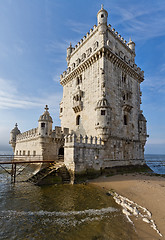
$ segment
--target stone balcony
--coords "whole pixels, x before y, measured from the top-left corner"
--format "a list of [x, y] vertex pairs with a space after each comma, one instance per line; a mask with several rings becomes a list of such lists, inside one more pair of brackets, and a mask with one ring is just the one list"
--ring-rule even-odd
[[80, 100], [76, 101], [73, 101], [73, 107], [72, 107], [75, 113], [82, 111], [83, 107], [83, 102]]
[[129, 100], [124, 100], [122, 104], [122, 107], [124, 111], [130, 112], [133, 107], [132, 104], [133, 103]]

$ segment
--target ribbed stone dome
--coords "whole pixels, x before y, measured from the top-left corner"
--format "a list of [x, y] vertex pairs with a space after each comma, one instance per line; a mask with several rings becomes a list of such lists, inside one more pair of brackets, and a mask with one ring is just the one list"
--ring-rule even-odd
[[39, 121], [45, 121], [52, 122], [53, 124], [52, 118], [49, 113], [48, 110], [49, 109], [47, 105], [46, 104], [45, 111], [41, 116], [40, 115]]
[[142, 111], [139, 115], [139, 121], [143, 121], [146, 122], [146, 119], [142, 113]]
[[110, 106], [107, 99], [106, 98], [106, 97], [101, 98], [103, 99], [98, 100], [96, 109], [99, 108], [109, 108]]
[[12, 129], [11, 134], [12, 132], [15, 136], [16, 135], [20, 133], [20, 129], [19, 131], [18, 127], [17, 123], [16, 123], [14, 128]]

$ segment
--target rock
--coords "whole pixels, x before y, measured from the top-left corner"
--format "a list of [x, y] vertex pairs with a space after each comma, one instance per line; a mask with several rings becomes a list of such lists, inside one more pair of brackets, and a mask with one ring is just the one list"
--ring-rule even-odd
[[130, 216], [132, 214], [129, 212], [125, 209], [122, 210], [122, 211], [126, 216]]
[[146, 218], [143, 218], [142, 220], [147, 223], [150, 223], [150, 220]]
[[107, 196], [111, 196], [113, 195], [109, 192], [107, 192], [106, 194]]

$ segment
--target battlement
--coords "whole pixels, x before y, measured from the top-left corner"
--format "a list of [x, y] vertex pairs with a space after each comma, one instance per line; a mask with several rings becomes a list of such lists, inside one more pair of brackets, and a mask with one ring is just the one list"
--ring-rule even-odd
[[[89, 32], [85, 33], [87, 34], [85, 35], [84, 36], [72, 49], [71, 56], [69, 57], [72, 57], [75, 53], [78, 49], [79, 50], [83, 43], [84, 44], [96, 31], [97, 29], [98, 31], [98, 26], [94, 25], [93, 28], [90, 29]], [[111, 27], [110, 23], [107, 27], [107, 28], [115, 37], [116, 38], [124, 45], [127, 49], [128, 50], [132, 52], [132, 51], [127, 42], [127, 40], [125, 40], [120, 34], [119, 35], [117, 31], [115, 31], [115, 29]]]
[[[77, 63], [72, 63], [72, 67], [68, 67], [66, 72], [65, 70], [60, 76], [60, 83], [63, 85], [65, 85], [68, 81], [74, 77], [76, 73], [81, 73], [82, 70], [88, 68], [91, 64], [99, 59], [103, 55], [109, 58], [116, 64], [118, 64], [120, 60], [121, 64], [123, 64], [124, 63], [127, 68], [124, 68], [127, 70], [129, 66], [129, 70], [127, 71], [134, 71], [135, 74], [139, 75], [139, 76], [142, 82], [144, 79], [144, 71], [139, 67], [130, 59], [125, 55], [124, 55], [122, 51], [119, 51], [119, 53], [113, 52], [112, 49], [107, 40], [107, 44], [105, 47], [98, 49], [98, 51], [91, 47], [89, 48], [90, 50], [89, 56], [87, 57], [86, 53], [83, 53], [82, 55], [82, 59], [79, 58], [76, 62]], [[97, 49], [99, 47], [99, 43], [100, 42], [96, 41], [97, 45]], [[109, 54], [105, 54], [107, 48]]]
[[[65, 82], [65, 79], [72, 75], [75, 75], [76, 71], [83, 67], [85, 64], [85, 68], [89, 67], [91, 60], [96, 59], [94, 60], [100, 59], [96, 55], [100, 57], [102, 49], [106, 48], [113, 54], [118, 57], [121, 61], [125, 63], [133, 70], [142, 78], [144, 78], [144, 73], [135, 63], [135, 43], [130, 39], [128, 43], [111, 25], [107, 25], [107, 22], [103, 23], [99, 22], [97, 26], [95, 24], [87, 33], [73, 48], [71, 44], [67, 49], [67, 60], [68, 66], [66, 70], [60, 75], [60, 82], [63, 86], [63, 82]], [[104, 34], [104, 40], [101, 38]], [[102, 9], [103, 11], [106, 12], [106, 10]], [[106, 36], [105, 33], [109, 33]]]
[[35, 138], [39, 136], [38, 132], [38, 128], [34, 128], [32, 129], [22, 133], [18, 134], [16, 138], [16, 141], [25, 140]]
[[91, 146], [89, 145], [98, 146], [103, 146], [104, 144], [104, 143], [101, 138], [97, 138], [95, 135], [95, 137], [91, 136], [86, 136], [88, 135], [82, 136], [81, 134], [77, 136], [76, 134], [69, 134], [65, 136], [65, 146], [72, 144], [76, 145], [77, 144], [83, 144], [87, 146], [87, 145]]

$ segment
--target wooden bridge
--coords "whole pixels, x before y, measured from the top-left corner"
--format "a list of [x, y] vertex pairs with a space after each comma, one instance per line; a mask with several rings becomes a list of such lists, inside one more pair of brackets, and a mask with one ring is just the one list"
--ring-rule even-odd
[[[11, 175], [11, 182], [14, 183], [16, 182], [16, 176], [20, 175], [25, 169], [30, 164], [35, 164], [42, 163], [40, 164], [49, 163], [47, 164], [53, 163], [55, 164], [63, 161], [63, 156], [59, 155], [57, 159], [55, 160], [42, 160], [42, 156], [38, 155], [32, 156], [28, 156], [28, 158], [29, 159], [25, 160], [25, 157], [21, 156], [21, 159], [19, 156], [11, 155], [0, 155], [0, 168], [1, 168], [7, 173]], [[10, 166], [12, 170], [6, 169], [6, 166]], [[48, 171], [47, 174], [48, 176]], [[19, 169], [18, 167], [19, 165]]]

